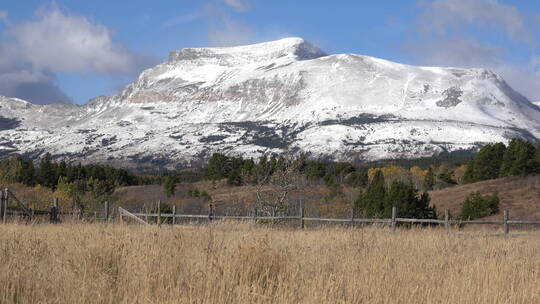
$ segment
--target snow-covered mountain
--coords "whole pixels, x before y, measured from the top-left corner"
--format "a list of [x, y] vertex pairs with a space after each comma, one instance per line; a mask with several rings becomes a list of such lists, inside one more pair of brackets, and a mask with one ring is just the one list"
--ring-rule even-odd
[[540, 137], [540, 108], [509, 87], [501, 77], [483, 69], [468, 69], [409, 66], [371, 57], [351, 54], [329, 55], [300, 38], [287, 38], [281, 40], [252, 45], [226, 48], [190, 48], [172, 52], [168, 61], [145, 71], [119, 94], [94, 98], [82, 106], [62, 102], [45, 106], [34, 105], [19, 99], [0, 98], [0, 155], [19, 153], [37, 157], [45, 152], [71, 161], [106, 162], [128, 166], [187, 166], [195, 164], [217, 152], [257, 157], [264, 153], [301, 150], [313, 156], [339, 160], [371, 160], [391, 158], [413, 158], [429, 156], [446, 151], [473, 149], [486, 143], [504, 141], [516, 136], [534, 141]]

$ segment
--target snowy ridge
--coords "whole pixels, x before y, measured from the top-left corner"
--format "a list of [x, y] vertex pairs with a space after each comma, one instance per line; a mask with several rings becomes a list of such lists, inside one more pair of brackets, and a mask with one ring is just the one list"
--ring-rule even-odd
[[18, 99], [0, 98], [0, 154], [21, 153], [36, 157], [47, 151], [63, 159], [91, 162], [107, 162], [134, 167], [157, 166], [173, 167], [194, 165], [215, 152], [257, 157], [264, 153], [278, 153], [287, 150], [307, 152], [313, 156], [339, 160], [373, 160], [387, 158], [412, 158], [429, 156], [443, 152], [477, 148], [484, 144], [519, 137], [535, 141], [540, 137], [540, 108], [509, 87], [501, 77], [486, 70], [409, 66], [371, 57], [351, 54], [329, 55], [300, 38], [287, 38], [281, 40], [246, 46], [226, 48], [192, 48], [171, 52], [168, 61], [147, 70], [117, 95], [96, 97], [83, 106], [61, 103], [45, 106], [34, 105]]

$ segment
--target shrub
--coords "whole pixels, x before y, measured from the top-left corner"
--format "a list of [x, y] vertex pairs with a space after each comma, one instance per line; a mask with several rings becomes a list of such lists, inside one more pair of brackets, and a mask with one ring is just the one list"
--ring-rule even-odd
[[475, 219], [484, 217], [498, 213], [499, 209], [499, 198], [497, 192], [490, 195], [482, 195], [478, 192], [474, 192], [468, 196], [465, 200], [462, 205], [460, 214], [460, 218], [464, 220], [471, 219]]
[[176, 186], [177, 180], [176, 176], [172, 175], [168, 175], [170, 176], [165, 177], [164, 188], [166, 195], [169, 198], [175, 195]]

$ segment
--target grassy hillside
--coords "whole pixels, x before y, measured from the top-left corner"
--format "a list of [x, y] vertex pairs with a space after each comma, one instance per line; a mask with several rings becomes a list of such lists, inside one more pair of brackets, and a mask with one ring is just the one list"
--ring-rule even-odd
[[[244, 214], [252, 209], [257, 190], [255, 186], [230, 186], [223, 180], [215, 183], [205, 181], [192, 184], [184, 183], [177, 184], [175, 196], [167, 198], [161, 185], [136, 186], [119, 188], [115, 193], [119, 205], [136, 210], [155, 207], [155, 202], [159, 199], [169, 204], [177, 205], [179, 212], [192, 213], [205, 213], [210, 202], [188, 196], [188, 189], [194, 187], [208, 192], [216, 206], [217, 213]], [[461, 205], [468, 195], [477, 191], [483, 194], [491, 194], [498, 191], [501, 213], [490, 218], [502, 217], [502, 210], [509, 209], [512, 218], [527, 219], [540, 219], [540, 174], [526, 177], [509, 177], [455, 186], [429, 192], [432, 204], [436, 206], [440, 215], [448, 208], [453, 216], [457, 216], [460, 211]], [[356, 198], [358, 194], [358, 189], [347, 187], [342, 188], [343, 196], [329, 198], [330, 190], [325, 185], [318, 183], [311, 183], [302, 194], [302, 200], [307, 208], [307, 213], [316, 216], [324, 216], [347, 217], [351, 204]]]
[[460, 185], [430, 192], [433, 204], [435, 204], [439, 212], [444, 212], [445, 209], [449, 209], [453, 215], [459, 214], [461, 205], [467, 196], [472, 193], [477, 191], [483, 194], [490, 194], [497, 191], [500, 199], [500, 207], [501, 213], [490, 218], [498, 218], [502, 216], [502, 210], [509, 209], [511, 218], [528, 219], [540, 219], [540, 175], [534, 175], [525, 177], [510, 177], [484, 181], [468, 184]]

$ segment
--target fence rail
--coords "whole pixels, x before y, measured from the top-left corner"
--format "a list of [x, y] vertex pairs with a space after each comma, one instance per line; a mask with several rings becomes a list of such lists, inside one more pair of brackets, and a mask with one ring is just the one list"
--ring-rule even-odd
[[[4, 189], [0, 189], [0, 219], [5, 224], [10, 216], [22, 217], [30, 221], [34, 220], [36, 216], [45, 215], [49, 216], [49, 221], [52, 223], [56, 223], [60, 222], [60, 216], [72, 216], [80, 219], [82, 215], [81, 209], [67, 210], [61, 210], [58, 198], [53, 199], [51, 206], [49, 210], [39, 210], [31, 208], [20, 200], [17, 197], [10, 189], [6, 188]], [[110, 217], [109, 206], [108, 201], [104, 201], [104, 220], [108, 221]], [[14, 203], [10, 206], [10, 201]], [[95, 215], [94, 219], [98, 219]]]
[[[352, 211], [350, 218], [330, 218], [304, 217], [304, 209], [300, 207], [299, 216], [258, 216], [256, 208], [252, 216], [242, 216], [214, 215], [214, 209], [210, 206], [208, 214], [177, 214], [175, 206], [172, 213], [129, 213], [129, 217], [134, 218], [137, 222], [149, 225], [143, 218], [157, 218], [156, 222], [160, 225], [165, 218], [172, 219], [172, 224], [176, 224], [176, 219], [180, 219], [184, 218], [191, 219], [203, 219], [209, 221], [222, 219], [239, 220], [247, 220], [257, 222], [257, 220], [268, 220], [273, 221], [294, 220], [298, 221], [300, 229], [303, 229], [306, 221], [315, 222], [329, 222], [355, 224], [359, 223], [368, 224], [389, 224], [392, 229], [395, 229], [398, 223], [419, 224], [428, 224], [444, 226], [445, 229], [449, 229], [453, 225], [501, 225], [505, 233], [508, 234], [510, 230], [510, 225], [540, 225], [540, 220], [509, 220], [509, 210], [504, 210], [503, 217], [500, 221], [490, 220], [464, 220], [450, 219], [449, 210], [445, 210], [444, 219], [426, 219], [404, 218], [397, 217], [397, 207], [392, 207], [392, 218], [355, 218]], [[119, 207], [119, 214], [122, 221], [123, 216], [128, 216], [125, 209]]]
[[[354, 210], [351, 210], [351, 214], [350, 218], [328, 218], [306, 217], [304, 213], [305, 209], [301, 205], [297, 216], [262, 216], [258, 215], [256, 207], [253, 211], [252, 215], [240, 216], [218, 215], [214, 215], [214, 206], [210, 205], [207, 214], [178, 214], [176, 211], [176, 206], [172, 206], [172, 213], [161, 213], [160, 209], [155, 213], [132, 213], [123, 208], [119, 207], [118, 210], [119, 219], [123, 222], [124, 217], [130, 218], [140, 224], [149, 225], [149, 223], [142, 218], [157, 218], [156, 222], [159, 226], [163, 223], [163, 219], [171, 219], [171, 224], [176, 224], [176, 219], [186, 218], [207, 220], [208, 221], [228, 219], [233, 220], [246, 220], [255, 222], [264, 220], [273, 221], [282, 221], [287, 220], [298, 221], [299, 228], [303, 229], [306, 222], [317, 222], [358, 224], [362, 223], [367, 224], [389, 224], [392, 229], [395, 229], [398, 223], [442, 225], [449, 230], [452, 224], [458, 226], [475, 224], [480, 225], [501, 225], [505, 233], [508, 234], [510, 230], [510, 225], [540, 225], [540, 220], [510, 220], [509, 214], [509, 210], [504, 210], [502, 219], [500, 221], [492, 220], [464, 220], [450, 219], [450, 215], [447, 209], [444, 214], [444, 219], [426, 219], [404, 218], [398, 217], [397, 208], [392, 207], [392, 218], [358, 218], [354, 217]], [[0, 190], [0, 217], [5, 224], [9, 215], [14, 216], [22, 216], [31, 220], [38, 215], [49, 215], [50, 220], [53, 224], [59, 222], [59, 215], [71, 215], [81, 218], [81, 210], [64, 211], [60, 210], [59, 201], [55, 198], [50, 210], [34, 210], [30, 208], [18, 199], [8, 188]], [[109, 222], [110, 216], [109, 203], [104, 201], [104, 220]], [[14, 201], [16, 206], [9, 206], [10, 199]], [[157, 206], [161, 206], [160, 201]], [[97, 220], [97, 215], [93, 217]]]

